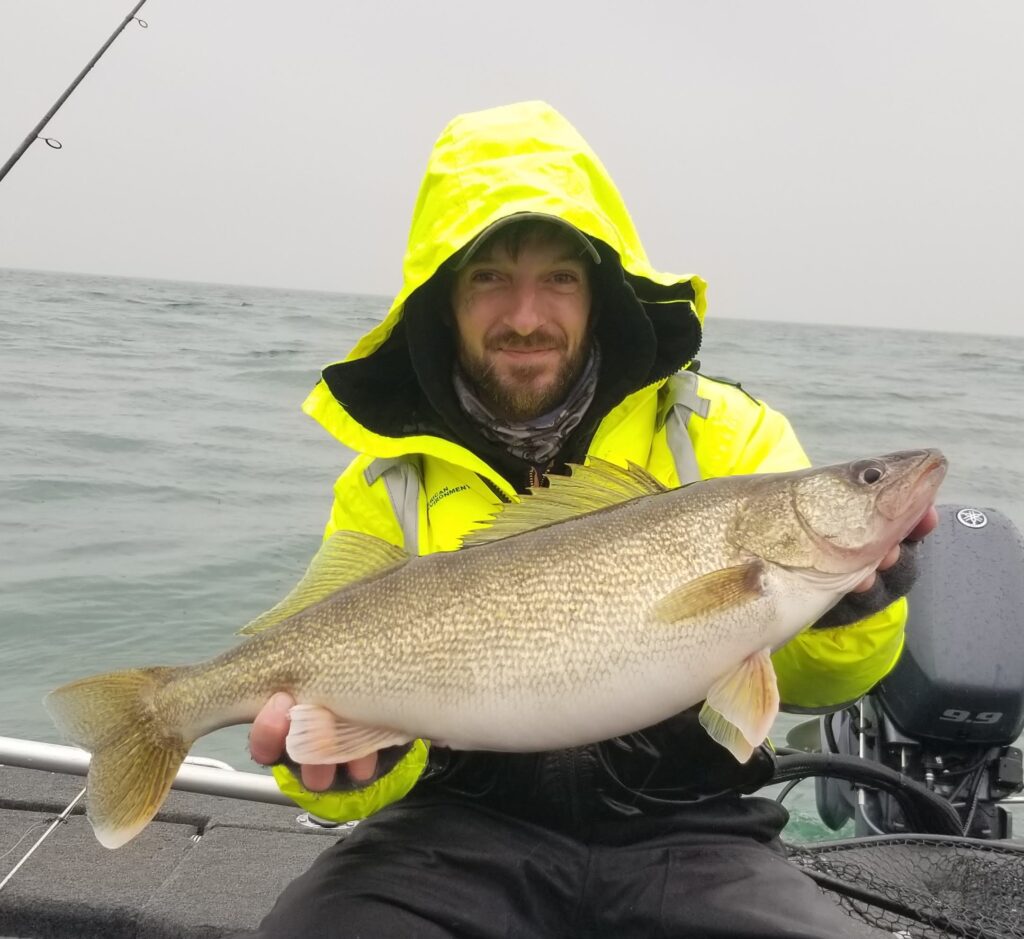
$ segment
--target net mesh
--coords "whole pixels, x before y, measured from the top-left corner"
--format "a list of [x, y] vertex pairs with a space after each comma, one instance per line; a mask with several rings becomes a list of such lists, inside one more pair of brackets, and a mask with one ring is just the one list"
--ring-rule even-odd
[[790, 858], [812, 876], [859, 925], [866, 927], [865, 936], [887, 935], [911, 939], [941, 937], [967, 937], [983, 939], [998, 937], [1024, 937], [1024, 847], [959, 838], [885, 836], [872, 839], [816, 845], [790, 846]]

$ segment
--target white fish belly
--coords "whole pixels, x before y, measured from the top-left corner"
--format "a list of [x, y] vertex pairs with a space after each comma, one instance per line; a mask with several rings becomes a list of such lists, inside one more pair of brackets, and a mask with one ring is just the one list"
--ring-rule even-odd
[[706, 683], [696, 676], [681, 674], [677, 667], [625, 672], [615, 680], [555, 699], [530, 697], [492, 697], [480, 700], [474, 708], [455, 714], [421, 712], [425, 723], [436, 728], [434, 733], [425, 735], [439, 745], [464, 750], [539, 751], [591, 743], [650, 726], [700, 700], [706, 691]]

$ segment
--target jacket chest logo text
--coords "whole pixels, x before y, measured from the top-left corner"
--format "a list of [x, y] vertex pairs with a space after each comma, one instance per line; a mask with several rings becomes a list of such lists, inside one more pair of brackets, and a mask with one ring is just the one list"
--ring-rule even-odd
[[465, 490], [469, 489], [468, 485], [465, 484], [453, 487], [445, 486], [429, 497], [428, 504], [428, 509], [432, 508], [441, 500], [449, 496]]

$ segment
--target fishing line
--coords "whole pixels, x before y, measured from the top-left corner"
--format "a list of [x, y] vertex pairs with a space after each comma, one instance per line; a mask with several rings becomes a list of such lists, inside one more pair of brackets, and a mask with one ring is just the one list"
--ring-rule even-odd
[[2, 180], [36, 139], [41, 139], [50, 147], [58, 150], [62, 148], [62, 143], [54, 138], [41, 136], [41, 132], [86, 75], [99, 60], [122, 31], [133, 20], [142, 28], [148, 28], [148, 23], [135, 15], [147, 0], [140, 0], [136, 5], [82, 70], [44, 116], [29, 133], [5, 164], [0, 169], [0, 180]]
[[[66, 821], [76, 805], [87, 792], [84, 787], [72, 800], [68, 805], [53, 821], [46, 830], [4, 878], [0, 883], [0, 892], [37, 849], [56, 828], [60, 824]], [[26, 832], [14, 847], [21, 843], [29, 832]], [[37, 826], [31, 826], [30, 831]]]
[[49, 819], [43, 819], [32, 824], [12, 846], [0, 856], [0, 862], [14, 852], [21, 843], [34, 831], [39, 828], [48, 824]]

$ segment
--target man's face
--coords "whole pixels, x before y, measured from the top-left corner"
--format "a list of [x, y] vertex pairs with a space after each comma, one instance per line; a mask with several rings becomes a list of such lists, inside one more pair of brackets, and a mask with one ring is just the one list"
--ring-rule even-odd
[[485, 404], [497, 415], [509, 420], [521, 421], [542, 415], [562, 401], [580, 374], [587, 355], [591, 294], [586, 261], [579, 257], [579, 248], [560, 240], [533, 240], [525, 241], [514, 259], [501, 243], [484, 250], [457, 274], [452, 300], [457, 333], [459, 362]]

